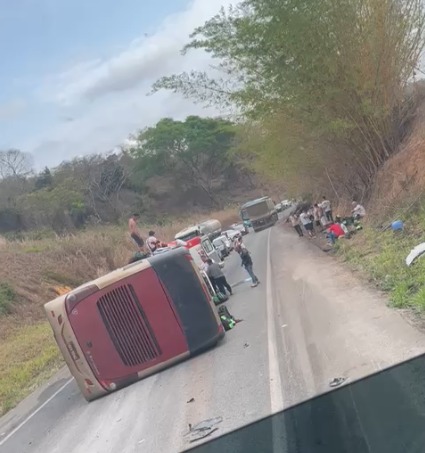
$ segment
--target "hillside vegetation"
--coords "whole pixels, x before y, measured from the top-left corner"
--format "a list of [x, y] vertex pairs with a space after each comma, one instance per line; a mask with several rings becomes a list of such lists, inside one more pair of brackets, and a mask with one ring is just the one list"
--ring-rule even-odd
[[163, 224], [173, 217], [183, 217], [191, 213], [207, 213], [212, 210], [222, 209], [230, 204], [243, 201], [262, 192], [262, 188], [252, 171], [243, 166], [236, 151], [238, 126], [232, 122], [218, 118], [203, 118], [192, 116], [183, 121], [162, 118], [155, 126], [139, 131], [130, 141], [131, 145], [119, 152], [75, 158], [54, 168], [46, 168], [38, 174], [32, 171], [30, 156], [18, 150], [0, 151], [0, 233], [16, 239], [29, 230], [52, 230], [57, 233], [71, 232], [92, 225], [116, 224], [136, 212], [141, 213], [146, 222]]

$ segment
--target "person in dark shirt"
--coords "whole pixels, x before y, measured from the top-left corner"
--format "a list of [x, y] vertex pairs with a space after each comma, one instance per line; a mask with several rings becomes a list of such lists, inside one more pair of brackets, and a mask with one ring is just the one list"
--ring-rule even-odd
[[256, 287], [260, 282], [253, 270], [253, 262], [251, 256], [249, 252], [246, 248], [242, 248], [240, 252], [241, 259], [242, 261], [242, 265], [246, 270], [251, 278], [252, 282], [251, 287]]

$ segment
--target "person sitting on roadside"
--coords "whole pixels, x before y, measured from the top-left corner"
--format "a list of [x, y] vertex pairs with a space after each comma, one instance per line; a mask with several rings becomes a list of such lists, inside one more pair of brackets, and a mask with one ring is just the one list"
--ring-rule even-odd
[[356, 220], [360, 220], [366, 216], [366, 211], [364, 207], [356, 201], [353, 201], [352, 204], [353, 208], [352, 213], [353, 218]]
[[149, 249], [151, 253], [155, 252], [155, 251], [158, 247], [158, 243], [160, 242], [155, 236], [155, 232], [151, 230], [148, 234], [148, 238], [146, 242]]
[[337, 239], [346, 235], [343, 229], [339, 223], [333, 223], [328, 227], [326, 236], [332, 245], [334, 245]]
[[207, 268], [206, 272], [215, 290], [220, 292], [224, 294], [226, 293], [226, 288], [230, 295], [233, 295], [232, 289], [227, 280], [222, 270], [218, 264], [214, 262], [210, 259], [207, 259]]

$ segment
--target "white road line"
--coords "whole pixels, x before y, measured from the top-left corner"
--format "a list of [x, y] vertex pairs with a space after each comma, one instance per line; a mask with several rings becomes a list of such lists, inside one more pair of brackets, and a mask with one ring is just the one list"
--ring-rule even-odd
[[272, 414], [281, 411], [284, 407], [281, 377], [279, 369], [279, 360], [277, 351], [275, 321], [273, 314], [272, 276], [270, 252], [271, 248], [270, 246], [271, 228], [268, 233], [267, 256], [267, 277], [266, 288], [268, 337], [268, 352], [270, 387], [271, 409]]
[[71, 378], [67, 381], [55, 392], [42, 404], [33, 412], [29, 415], [18, 425], [10, 432], [7, 436], [0, 440], [0, 446], [1, 446], [8, 440], [26, 424], [51, 401], [62, 391], [73, 381], [73, 378]]

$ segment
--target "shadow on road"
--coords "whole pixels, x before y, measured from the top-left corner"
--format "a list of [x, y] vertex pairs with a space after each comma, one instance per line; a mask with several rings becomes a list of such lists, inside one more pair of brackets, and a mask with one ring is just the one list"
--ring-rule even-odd
[[297, 453], [399, 453], [403, 452], [418, 453], [425, 451], [425, 355], [408, 361], [353, 383], [348, 384], [262, 420], [187, 451], [195, 453], [265, 453], [274, 452]]

